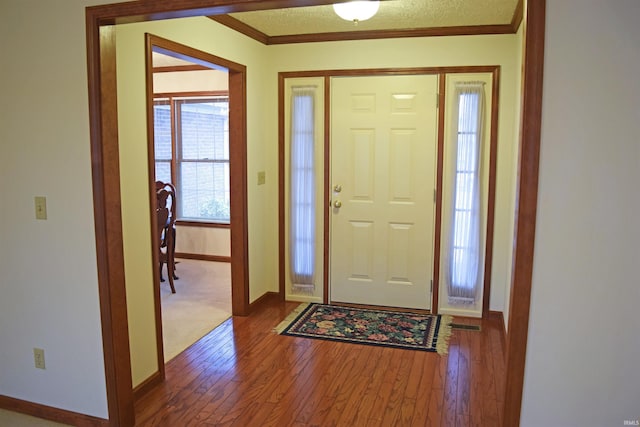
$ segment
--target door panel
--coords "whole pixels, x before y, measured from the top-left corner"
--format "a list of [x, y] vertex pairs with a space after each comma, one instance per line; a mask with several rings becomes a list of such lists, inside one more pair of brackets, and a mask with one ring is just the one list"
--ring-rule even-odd
[[330, 253], [330, 288], [332, 301], [400, 307], [429, 309], [431, 305], [431, 286], [433, 264], [434, 190], [435, 185], [437, 133], [437, 76], [373, 76], [369, 77], [337, 77], [332, 79], [331, 136], [331, 167], [332, 203]]

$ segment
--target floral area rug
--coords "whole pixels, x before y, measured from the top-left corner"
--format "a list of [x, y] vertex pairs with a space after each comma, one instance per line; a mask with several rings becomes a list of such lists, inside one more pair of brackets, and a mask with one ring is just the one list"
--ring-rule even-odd
[[450, 335], [452, 316], [418, 314], [407, 312], [389, 311], [355, 308], [313, 303], [301, 305], [275, 329], [278, 333], [291, 336], [321, 339], [380, 346], [436, 352], [440, 354], [446, 354]]

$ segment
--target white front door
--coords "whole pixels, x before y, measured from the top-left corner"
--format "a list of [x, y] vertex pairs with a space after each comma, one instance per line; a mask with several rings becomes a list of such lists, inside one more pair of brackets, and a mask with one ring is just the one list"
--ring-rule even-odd
[[397, 307], [427, 309], [431, 307], [431, 287], [433, 264], [434, 202], [437, 136], [437, 75], [409, 76], [334, 77], [331, 81], [331, 182], [332, 194], [330, 246], [330, 301]]

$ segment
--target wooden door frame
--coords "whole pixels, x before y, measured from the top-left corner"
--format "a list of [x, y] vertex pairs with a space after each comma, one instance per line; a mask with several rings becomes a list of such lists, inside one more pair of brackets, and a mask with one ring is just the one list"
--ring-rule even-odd
[[[118, 147], [117, 90], [115, 53], [115, 24], [122, 23], [219, 14], [252, 10], [320, 4], [331, 4], [332, 0], [168, 0], [161, 2], [141, 0], [86, 8], [86, 32], [90, 135], [98, 278], [109, 423], [113, 426], [134, 426], [134, 414], [125, 287]], [[503, 425], [519, 426], [524, 377], [529, 319], [537, 204], [542, 98], [546, 4], [545, 0], [526, 1], [525, 20], [520, 151], [516, 199], [516, 218], [514, 258], [506, 357], [506, 384], [504, 398]], [[248, 251], [246, 228], [246, 162], [245, 173], [235, 192], [241, 193], [245, 210], [237, 213], [244, 232], [236, 233], [236, 240], [232, 237], [232, 258], [235, 250], [244, 259]], [[248, 281], [248, 265], [245, 261], [235, 274], [240, 274], [243, 282]]]
[[[369, 69], [325, 70], [278, 72], [278, 143], [279, 171], [285, 171], [287, 167], [285, 160], [285, 123], [284, 110], [286, 80], [296, 78], [324, 77], [324, 109], [323, 113], [324, 133], [324, 175], [323, 238], [323, 303], [329, 303], [330, 241], [330, 216], [329, 201], [331, 197], [330, 155], [331, 137], [330, 115], [331, 111], [331, 77], [353, 77], [411, 75], [434, 75], [438, 76], [437, 144], [436, 173], [436, 199], [434, 217], [433, 287], [430, 312], [438, 313], [441, 232], [442, 212], [442, 182], [444, 162], [445, 124], [446, 76], [452, 74], [468, 74], [477, 73], [490, 74], [492, 82], [489, 146], [489, 177], [487, 199], [487, 212], [483, 291], [482, 318], [488, 317], [489, 311], [493, 249], [493, 235], [495, 216], [495, 193], [497, 170], [498, 119], [499, 113], [501, 67], [497, 65], [417, 67], [407, 68]], [[285, 231], [286, 224], [285, 193], [285, 173], [279, 175], [279, 292], [283, 300], [286, 294], [285, 283], [286, 276], [285, 267], [286, 246]]]
[[[229, 120], [230, 124], [229, 133], [230, 157], [229, 161], [230, 181], [234, 184], [239, 181], [238, 174], [244, 172], [242, 160], [246, 160], [246, 140], [243, 136], [245, 127], [243, 123], [246, 109], [245, 90], [242, 82], [246, 81], [246, 66], [164, 38], [146, 33], [145, 38], [146, 102], [147, 114], [147, 135], [149, 184], [151, 235], [154, 249], [159, 244], [158, 240], [154, 200], [156, 196], [155, 179], [154, 120], [153, 62], [152, 53], [159, 50], [166, 54], [211, 68], [225, 68], [228, 74], [229, 88], [228, 93], [229, 105], [238, 105], [243, 106], [229, 111]], [[160, 291], [160, 275], [158, 269], [153, 268], [157, 355], [158, 373], [133, 391], [136, 395], [143, 394], [150, 387], [165, 379], [161, 300]], [[248, 282], [235, 283], [232, 271], [231, 288], [232, 311], [234, 315], [245, 315], [248, 309]], [[159, 265], [159, 257], [157, 251], [152, 251], [153, 265]], [[231, 267], [244, 264], [241, 260], [235, 259], [231, 256]], [[235, 227], [233, 220], [238, 216], [232, 216], [230, 223], [231, 233]], [[234, 155], [231, 155], [232, 147], [241, 148], [233, 151]], [[237, 207], [237, 200], [233, 207]]]

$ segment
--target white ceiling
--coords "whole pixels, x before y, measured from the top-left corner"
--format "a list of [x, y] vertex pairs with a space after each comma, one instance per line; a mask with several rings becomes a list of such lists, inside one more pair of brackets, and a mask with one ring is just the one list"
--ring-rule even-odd
[[331, 5], [234, 13], [229, 15], [269, 36], [275, 36], [334, 32], [408, 29], [487, 25], [509, 25], [512, 20], [519, 0], [387, 0], [381, 2], [378, 13], [372, 19], [356, 24], [343, 20], [336, 15]]

